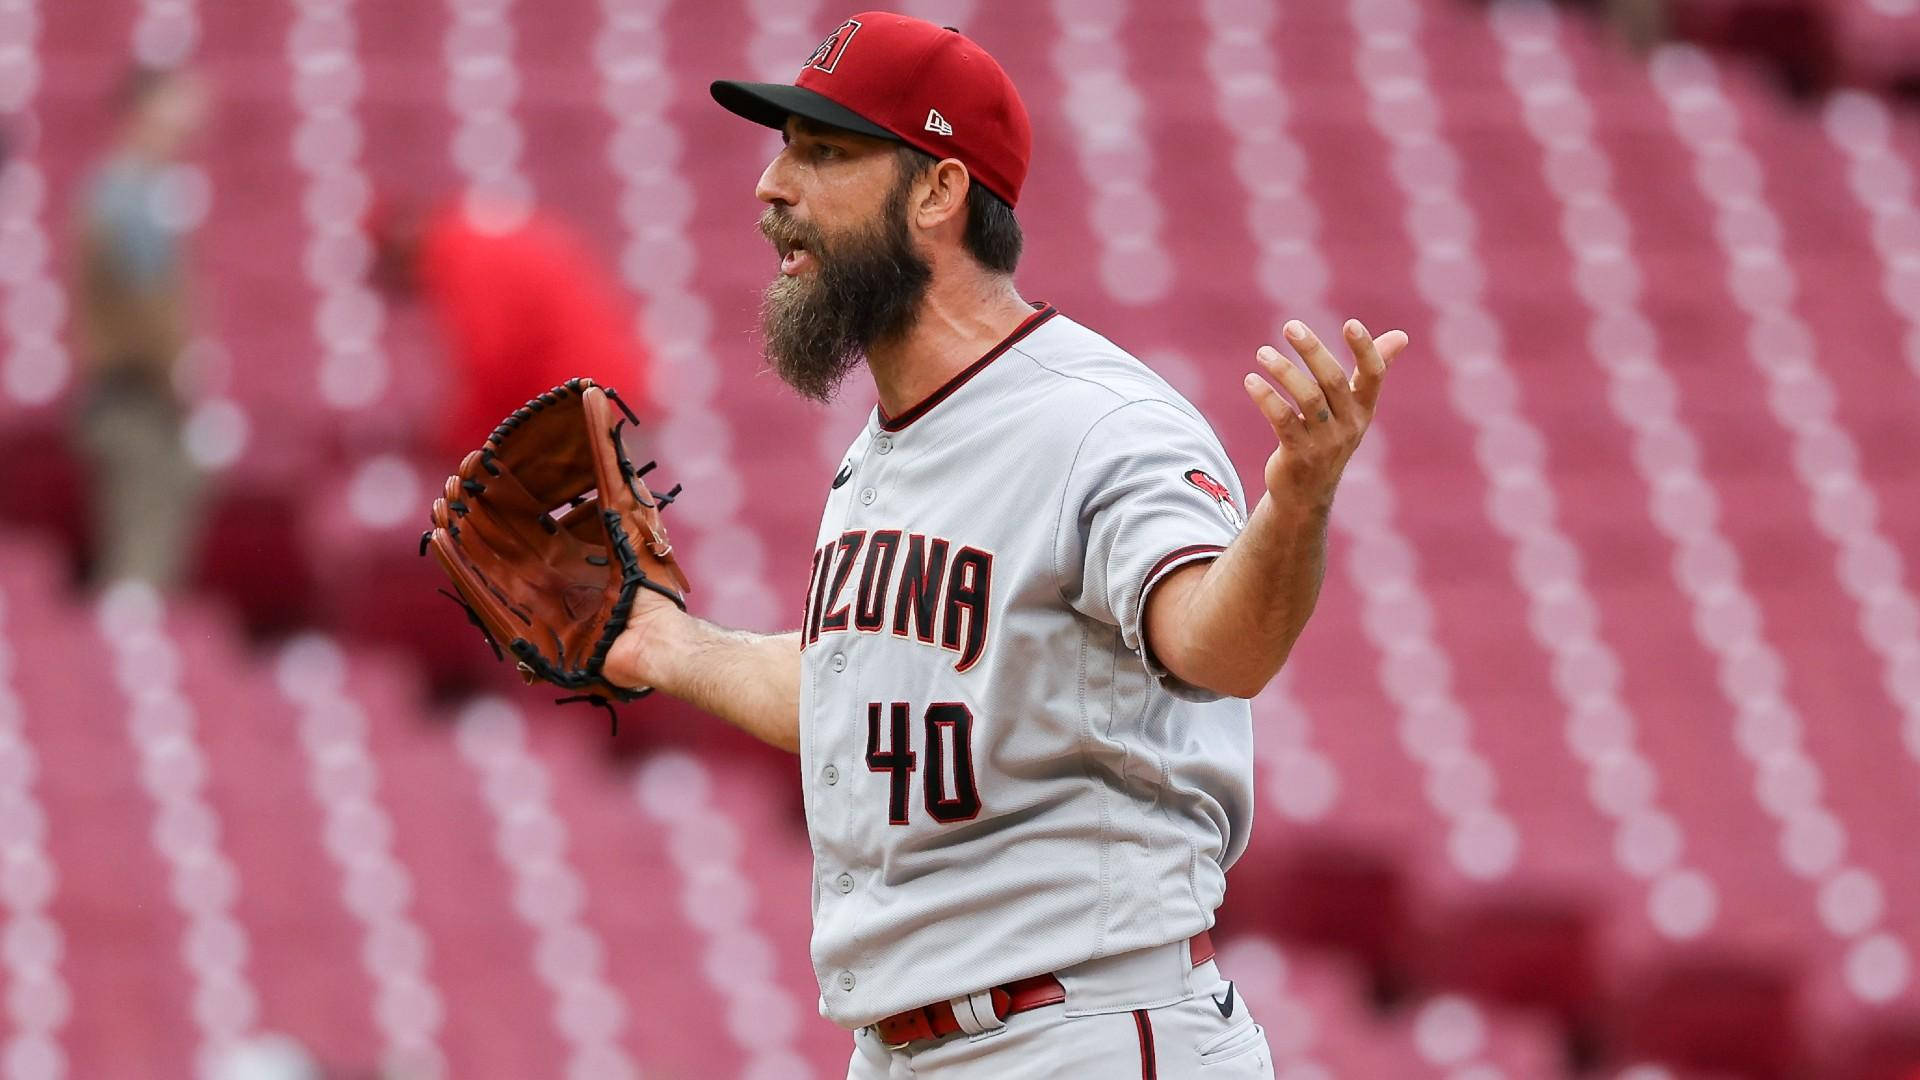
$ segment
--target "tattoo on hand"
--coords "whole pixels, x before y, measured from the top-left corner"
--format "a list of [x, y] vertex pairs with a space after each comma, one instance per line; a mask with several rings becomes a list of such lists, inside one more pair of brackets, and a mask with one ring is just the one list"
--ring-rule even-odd
[[1327, 422], [1330, 418], [1330, 411], [1323, 409], [1318, 412], [1318, 416], [1317, 418], [1319, 422]]

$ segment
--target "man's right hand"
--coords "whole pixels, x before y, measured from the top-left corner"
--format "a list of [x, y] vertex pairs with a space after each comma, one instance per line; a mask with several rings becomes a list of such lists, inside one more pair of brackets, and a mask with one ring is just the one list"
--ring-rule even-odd
[[627, 628], [618, 636], [609, 650], [602, 676], [617, 686], [636, 691], [651, 687], [669, 694], [675, 694], [671, 673], [672, 659], [698, 621], [664, 597], [643, 588], [637, 592]]

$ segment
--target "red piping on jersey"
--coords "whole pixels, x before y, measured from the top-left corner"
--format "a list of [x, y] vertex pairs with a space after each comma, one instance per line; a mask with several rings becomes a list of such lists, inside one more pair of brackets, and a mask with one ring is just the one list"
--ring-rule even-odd
[[1152, 567], [1145, 580], [1150, 584], [1167, 567], [1180, 559], [1199, 554], [1216, 554], [1226, 550], [1222, 545], [1199, 544], [1178, 548], [1164, 556]]
[[1036, 311], [990, 351], [921, 401], [896, 417], [889, 417], [883, 405], [878, 409], [882, 429], [891, 432], [903, 430], [959, 389], [1015, 344], [1057, 313], [1056, 309], [1044, 303], [1036, 306]]
[[1132, 1013], [1135, 1022], [1140, 1051], [1142, 1080], [1157, 1080], [1157, 1069], [1150, 1016], [1146, 1010], [1136, 1010]]

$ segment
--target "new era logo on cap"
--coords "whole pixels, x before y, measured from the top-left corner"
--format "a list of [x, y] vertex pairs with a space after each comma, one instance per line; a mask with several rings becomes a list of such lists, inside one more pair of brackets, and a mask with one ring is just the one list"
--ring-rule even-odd
[[925, 130], [944, 136], [953, 136], [953, 129], [950, 123], [935, 109], [930, 109], [925, 124]]
[[862, 24], [857, 19], [849, 19], [818, 45], [801, 69], [814, 68], [826, 73], [833, 73], [845, 51]]

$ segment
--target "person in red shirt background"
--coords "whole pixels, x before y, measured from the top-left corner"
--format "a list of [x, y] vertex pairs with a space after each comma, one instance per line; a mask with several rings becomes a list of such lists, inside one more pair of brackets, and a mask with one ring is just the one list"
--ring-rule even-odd
[[532, 208], [483, 205], [472, 199], [456, 199], [428, 210], [405, 202], [382, 202], [369, 217], [366, 227], [374, 248], [373, 281], [392, 299], [420, 298], [438, 325], [449, 355], [448, 406], [436, 431], [426, 433], [432, 452], [451, 465], [480, 445], [500, 421], [531, 398], [572, 377], [585, 376], [612, 387], [643, 417], [655, 415], [648, 386], [649, 359], [636, 318], [622, 298], [621, 286], [570, 227], [551, 214]]

